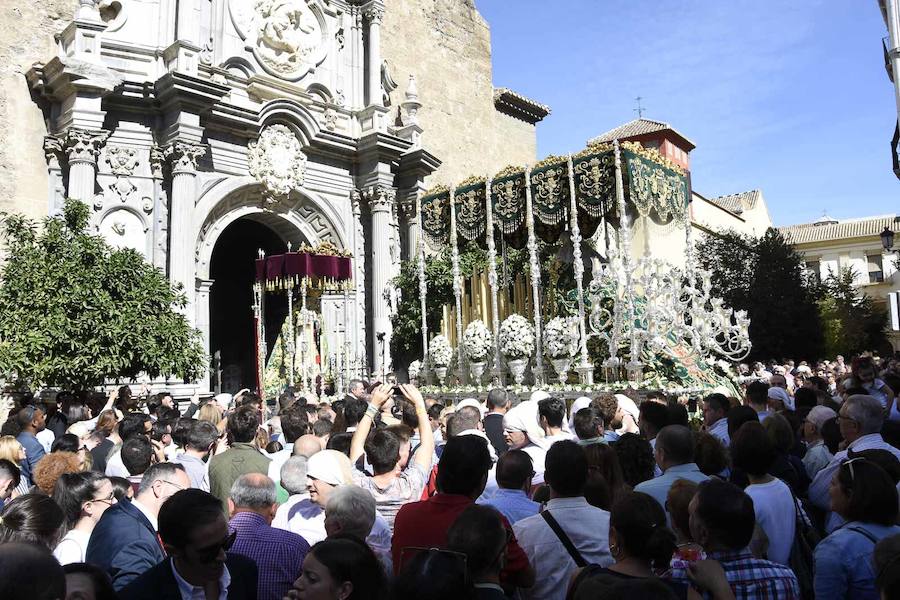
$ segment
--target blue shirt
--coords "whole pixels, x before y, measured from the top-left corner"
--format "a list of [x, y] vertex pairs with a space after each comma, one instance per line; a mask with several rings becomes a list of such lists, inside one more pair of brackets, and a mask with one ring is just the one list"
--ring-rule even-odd
[[29, 432], [21, 431], [16, 438], [23, 447], [27, 456], [20, 464], [22, 477], [26, 479], [29, 487], [33, 484], [33, 476], [34, 468], [39, 460], [46, 454], [43, 446], [34, 435]]
[[496, 509], [505, 516], [509, 523], [513, 524], [527, 517], [537, 514], [540, 510], [540, 504], [529, 499], [526, 493], [522, 490], [498, 488], [489, 498], [483, 500], [479, 500], [478, 504], [490, 506]]
[[817, 600], [845, 599], [856, 600], [878, 600], [879, 594], [874, 585], [875, 574], [872, 559], [875, 542], [859, 531], [863, 531], [876, 540], [900, 534], [900, 527], [854, 521], [845, 524], [836, 530], [817, 545], [814, 552], [815, 564], [815, 577], [814, 582], [815, 596]]
[[660, 476], [638, 484], [634, 489], [635, 492], [639, 492], [647, 494], [656, 499], [660, 506], [665, 507], [668, 492], [673, 482], [678, 479], [684, 479], [698, 483], [709, 479], [706, 475], [701, 472], [695, 463], [687, 463], [670, 467]]

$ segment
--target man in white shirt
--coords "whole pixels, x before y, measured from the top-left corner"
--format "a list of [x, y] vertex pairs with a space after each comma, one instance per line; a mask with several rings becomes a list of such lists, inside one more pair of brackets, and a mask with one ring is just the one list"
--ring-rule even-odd
[[[877, 449], [887, 450], [900, 460], [900, 450], [885, 442], [880, 433], [884, 418], [883, 409], [879, 400], [867, 395], [854, 395], [847, 398], [841, 407], [838, 416], [838, 423], [843, 438], [847, 445], [846, 449], [837, 453], [828, 465], [820, 470], [809, 486], [808, 497], [813, 504], [827, 511], [831, 510], [829, 488], [835, 472], [848, 455], [848, 451], [859, 452], [864, 450]], [[835, 513], [829, 511], [825, 529], [830, 533], [841, 524], [842, 519]]]
[[[609, 551], [609, 513], [588, 504], [583, 495], [583, 489], [587, 476], [587, 461], [583, 450], [575, 441], [561, 440], [552, 445], [547, 452], [545, 464], [545, 480], [551, 488], [551, 497], [543, 513], [526, 518], [512, 525], [520, 547], [525, 551], [534, 570], [536, 583], [531, 589], [519, 589], [522, 599], [559, 600], [565, 598], [569, 582], [579, 563], [610, 565], [613, 561]], [[566, 548], [571, 544], [572, 552]]]
[[730, 404], [725, 396], [719, 393], [713, 393], [703, 399], [703, 410], [704, 424], [708, 433], [717, 438], [727, 449], [730, 444], [726, 414], [730, 408]]
[[291, 495], [284, 504], [279, 505], [272, 523], [272, 527], [289, 531], [301, 535], [311, 546], [326, 538], [325, 521], [325, 516], [323, 508], [311, 500], [308, 490], [308, 458], [301, 456], [295, 456], [288, 459], [281, 468], [280, 479], [282, 487]]

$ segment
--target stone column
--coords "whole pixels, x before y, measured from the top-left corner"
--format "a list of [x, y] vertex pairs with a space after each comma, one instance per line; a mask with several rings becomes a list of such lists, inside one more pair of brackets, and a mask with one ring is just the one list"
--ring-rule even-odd
[[416, 256], [418, 229], [418, 222], [417, 209], [415, 201], [407, 201], [399, 204], [399, 211], [401, 219], [400, 226], [403, 232], [402, 240], [403, 244], [403, 252], [401, 255], [404, 260], [414, 260]]
[[110, 132], [78, 129], [69, 129], [66, 134], [65, 141], [65, 149], [67, 154], [69, 167], [68, 190], [68, 197], [91, 204], [95, 193], [97, 159], [100, 149], [107, 139]]
[[177, 141], [166, 147], [164, 154], [171, 164], [172, 181], [169, 213], [170, 217], [168, 260], [169, 268], [169, 279], [172, 284], [180, 284], [187, 297], [187, 302], [184, 312], [190, 321], [194, 323], [193, 305], [195, 268], [194, 247], [192, 236], [192, 221], [196, 192], [196, 169], [198, 161], [206, 152], [206, 146], [181, 141]]
[[367, 55], [369, 93], [367, 106], [373, 105], [382, 106], [381, 68], [382, 62], [380, 47], [380, 28], [384, 13], [384, 7], [373, 5], [365, 10], [365, 15], [369, 22], [368, 50]]
[[392, 265], [390, 249], [392, 207], [395, 200], [396, 192], [393, 188], [378, 185], [368, 190], [371, 218], [372, 284], [372, 298], [374, 334], [373, 371], [377, 377], [382, 377], [391, 370], [389, 349], [392, 330], [390, 319], [390, 307], [388, 299], [388, 283], [391, 277]]
[[[210, 344], [209, 340], [210, 332], [210, 312], [209, 307], [210, 293], [214, 280], [204, 279], [197, 279], [195, 286], [196, 302], [195, 321], [197, 329], [201, 332], [203, 347], [206, 354], [209, 355], [210, 351]], [[201, 390], [206, 391], [210, 390], [210, 375], [208, 367], [203, 372], [200, 382]]]

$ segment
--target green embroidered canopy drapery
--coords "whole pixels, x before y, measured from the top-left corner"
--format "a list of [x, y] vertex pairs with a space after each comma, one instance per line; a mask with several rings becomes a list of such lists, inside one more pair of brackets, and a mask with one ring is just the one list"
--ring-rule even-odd
[[421, 199], [422, 229], [426, 243], [437, 252], [449, 244], [450, 230], [450, 191], [445, 188], [438, 188], [433, 190]]
[[626, 199], [633, 204], [640, 215], [647, 218], [652, 210], [663, 221], [667, 221], [671, 218], [679, 222], [684, 222], [690, 197], [690, 188], [687, 175], [680, 169], [673, 165], [655, 161], [649, 152], [636, 144], [625, 143], [621, 153], [623, 161], [626, 184]]
[[473, 241], [482, 245], [486, 244], [485, 238], [486, 222], [486, 183], [482, 178], [472, 181], [468, 180], [456, 189], [454, 193], [458, 242], [460, 246], [464, 246], [467, 241]]

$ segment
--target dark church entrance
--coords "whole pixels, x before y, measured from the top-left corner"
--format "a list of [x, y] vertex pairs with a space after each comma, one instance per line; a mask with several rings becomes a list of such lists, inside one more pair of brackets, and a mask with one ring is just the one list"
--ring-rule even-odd
[[[268, 255], [287, 252], [286, 242], [268, 226], [250, 217], [243, 217], [230, 224], [219, 237], [212, 254], [210, 266], [210, 277], [214, 282], [210, 291], [210, 353], [214, 362], [211, 377], [212, 389], [233, 393], [244, 387], [255, 390], [255, 375], [254, 330], [252, 304], [252, 286], [255, 276], [255, 261], [261, 248]], [[287, 314], [287, 299], [285, 294], [266, 294], [265, 323], [267, 353], [271, 353]], [[221, 380], [217, 382], [217, 373], [221, 373]]]

